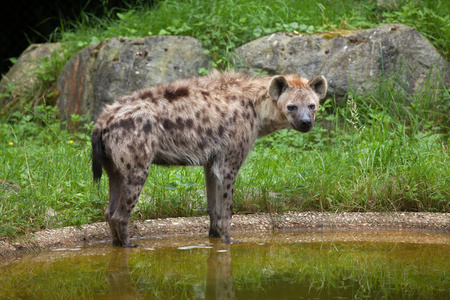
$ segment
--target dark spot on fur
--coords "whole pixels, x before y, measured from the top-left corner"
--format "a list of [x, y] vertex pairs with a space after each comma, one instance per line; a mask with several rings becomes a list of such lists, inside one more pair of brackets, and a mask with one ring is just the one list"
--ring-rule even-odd
[[200, 111], [197, 111], [195, 114], [196, 118], [199, 119], [200, 117]]
[[234, 187], [231, 192], [233, 195], [234, 193]]
[[180, 87], [174, 90], [169, 86], [168, 86], [164, 94], [164, 98], [165, 98], [170, 102], [172, 102], [176, 100], [181, 97], [185, 97], [189, 96], [189, 89], [186, 87]]
[[169, 130], [174, 129], [176, 125], [172, 121], [168, 119], [164, 119], [163, 123], [163, 127], [167, 130]]
[[227, 187], [227, 189], [230, 189], [230, 186], [232, 185], [228, 184]]
[[224, 132], [224, 128], [221, 124], [218, 129], [218, 136], [221, 137], [223, 136]]
[[152, 100], [153, 98], [153, 94], [151, 90], [144, 90], [139, 93], [139, 97], [142, 99], [147, 99]]
[[204, 124], [208, 123], [210, 119], [209, 118], [208, 116], [204, 116], [202, 119], [203, 124]]
[[224, 193], [223, 196], [223, 198], [227, 198], [228, 197], [228, 193]]
[[129, 171], [131, 168], [130, 162], [129, 164], [128, 162], [126, 166]]
[[111, 131], [113, 131], [118, 128], [119, 128], [119, 124], [118, 123], [114, 123], [109, 126], [109, 127]]
[[190, 129], [192, 129], [194, 124], [192, 119], [187, 119], [185, 122], [186, 126]]
[[177, 117], [176, 122], [176, 123], [178, 130], [183, 131], [185, 126], [183, 119], [181, 117]]
[[235, 123], [237, 119], [238, 113], [238, 112], [236, 109], [233, 113], [232, 118], [233, 123]]
[[138, 117], [137, 120], [137, 121], [139, 124], [142, 123], [143, 120], [142, 117]]
[[200, 125], [197, 127], [197, 131], [198, 135], [202, 135], [203, 133], [203, 129]]
[[121, 157], [120, 160], [123, 164], [124, 163], [124, 159], [125, 158]]
[[133, 201], [130, 199], [128, 199], [127, 202], [128, 205], [131, 205]]
[[119, 126], [128, 131], [134, 130], [135, 128], [135, 124], [133, 119], [131, 118], [126, 118], [128, 119], [123, 119], [119, 122]]
[[213, 136], [213, 132], [211, 128], [207, 128], [209, 129], [206, 129], [206, 134], [211, 137]]
[[127, 145], [127, 147], [131, 152], [135, 153], [136, 151], [136, 150], [133, 145]]
[[233, 99], [234, 101], [233, 96], [227, 95], [226, 98], [226, 100], [231, 102]]
[[149, 134], [151, 132], [152, 126], [150, 122], [151, 121], [147, 121], [145, 125], [143, 127], [144, 133]]

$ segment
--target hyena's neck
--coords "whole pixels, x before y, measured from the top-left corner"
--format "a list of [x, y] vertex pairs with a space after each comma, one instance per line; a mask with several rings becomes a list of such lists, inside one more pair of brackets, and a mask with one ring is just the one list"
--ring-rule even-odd
[[255, 102], [255, 109], [257, 113], [257, 119], [259, 130], [258, 134], [258, 138], [262, 137], [281, 129], [288, 128], [289, 124], [286, 119], [284, 115], [280, 112], [276, 101], [269, 97], [270, 96], [266, 93]]

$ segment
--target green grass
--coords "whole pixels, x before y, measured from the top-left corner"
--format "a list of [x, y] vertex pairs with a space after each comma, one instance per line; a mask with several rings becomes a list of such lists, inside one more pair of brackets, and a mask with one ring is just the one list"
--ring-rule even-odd
[[[341, 107], [328, 100], [321, 109], [315, 129], [310, 133], [302, 134], [292, 130], [283, 130], [258, 141], [238, 176], [233, 209], [238, 213], [266, 211], [275, 213], [290, 210], [347, 211], [417, 211], [450, 212], [450, 160], [448, 147], [449, 131], [449, 119], [445, 112], [449, 111], [448, 92], [410, 99], [410, 105], [405, 105], [405, 95], [388, 80], [381, 80], [380, 87], [375, 94], [353, 97], [347, 106]], [[0, 183], [0, 234], [10, 236], [18, 233], [61, 226], [74, 225], [103, 220], [103, 211], [107, 204], [107, 176], [103, 177], [99, 187], [92, 183], [89, 136], [81, 132], [60, 129], [61, 124], [55, 117], [56, 109], [49, 106], [39, 106], [36, 110], [25, 114], [16, 113], [8, 120], [0, 123], [1, 150], [0, 161], [0, 178], [10, 180], [20, 187], [18, 193], [10, 192], [5, 180]], [[133, 215], [134, 219], [176, 216], [205, 215], [206, 207], [202, 167], [162, 167], [152, 166], [139, 203]], [[85, 125], [87, 131], [91, 131], [92, 123]], [[326, 109], [334, 112], [327, 115]], [[74, 115], [72, 120], [80, 119]]]
[[[306, 135], [286, 129], [258, 141], [238, 177], [233, 209], [238, 213], [265, 211], [278, 212], [289, 210], [348, 211], [417, 211], [450, 212], [450, 162], [449, 157], [450, 91], [440, 85], [425, 84], [422, 93], [412, 96], [403, 89], [402, 74], [380, 79], [378, 88], [370, 94], [359, 95], [349, 92], [347, 105], [337, 105], [329, 98], [322, 107], [314, 130]], [[360, 1], [356, 7], [353, 0], [338, 3], [302, 1], [182, 1], [166, 0], [152, 10], [136, 6], [126, 11], [112, 12], [109, 18], [100, 20], [84, 13], [70, 31], [64, 22], [59, 39], [66, 42], [65, 59], [75, 50], [112, 36], [136, 37], [151, 34], [169, 34], [190, 35], [200, 39], [219, 68], [229, 67], [229, 54], [239, 45], [274, 31], [293, 31], [313, 32], [320, 30], [363, 28], [374, 27], [383, 22], [404, 22], [419, 28], [448, 58], [449, 48], [449, 6], [446, 1], [409, 1], [405, 9], [383, 11], [376, 6], [375, 1]], [[107, 204], [107, 177], [103, 177], [99, 187], [92, 183], [90, 160], [90, 132], [93, 126], [83, 116], [72, 116], [73, 128], [64, 129], [52, 105], [25, 105], [18, 110], [2, 116], [0, 122], [0, 238], [41, 229], [80, 224], [104, 220], [103, 212]], [[173, 167], [167, 168], [152, 166], [139, 203], [133, 214], [133, 219], [206, 214], [202, 168]], [[55, 55], [43, 62], [40, 78], [45, 90], [50, 90], [64, 59]], [[440, 86], [440, 91], [431, 87]], [[19, 189], [12, 188], [14, 183]]]

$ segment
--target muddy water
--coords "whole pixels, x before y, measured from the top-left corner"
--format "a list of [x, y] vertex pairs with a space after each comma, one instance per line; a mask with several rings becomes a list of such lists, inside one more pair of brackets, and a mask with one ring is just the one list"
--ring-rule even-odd
[[225, 245], [216, 239], [201, 237], [177, 237], [134, 241], [141, 246], [135, 249], [126, 249], [109, 246], [106, 242], [95, 245], [77, 245], [0, 261], [0, 299], [450, 299], [450, 233], [399, 231], [346, 231], [312, 232], [264, 233], [266, 234], [233, 234], [235, 244]]

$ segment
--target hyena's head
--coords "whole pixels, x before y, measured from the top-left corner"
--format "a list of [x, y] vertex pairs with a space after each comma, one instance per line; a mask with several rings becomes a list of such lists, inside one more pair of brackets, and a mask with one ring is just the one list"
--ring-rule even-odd
[[325, 97], [327, 90], [327, 83], [325, 78], [321, 75], [311, 80], [299, 77], [296, 75], [290, 74], [277, 76], [272, 79], [269, 86], [269, 96], [273, 99], [277, 101], [278, 107], [282, 113], [286, 118], [287, 122], [296, 130], [303, 132], [308, 132], [313, 128], [314, 122], [320, 99]]

